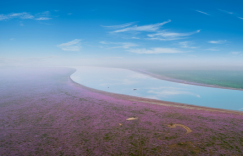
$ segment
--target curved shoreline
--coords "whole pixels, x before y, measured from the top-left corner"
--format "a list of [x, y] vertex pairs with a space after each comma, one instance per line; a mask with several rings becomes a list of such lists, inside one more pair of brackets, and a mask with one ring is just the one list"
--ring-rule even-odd
[[[75, 73], [77, 70], [76, 68], [74, 72], [70, 74], [69, 79], [70, 82], [74, 85], [81, 88], [88, 90], [92, 92], [98, 93], [104, 95], [110, 96], [114, 98], [131, 101], [138, 102], [140, 102], [148, 104], [153, 104], [160, 105], [164, 106], [181, 108], [186, 109], [191, 109], [208, 111], [212, 112], [231, 113], [241, 115], [243, 115], [243, 112], [241, 111], [233, 110], [229, 110], [217, 108], [213, 108], [201, 106], [197, 106], [188, 104], [172, 102], [168, 101], [157, 100], [155, 99], [151, 99], [140, 97], [115, 93], [94, 89], [83, 85], [72, 80], [71, 75]], [[73, 67], [72, 69], [74, 69]]]

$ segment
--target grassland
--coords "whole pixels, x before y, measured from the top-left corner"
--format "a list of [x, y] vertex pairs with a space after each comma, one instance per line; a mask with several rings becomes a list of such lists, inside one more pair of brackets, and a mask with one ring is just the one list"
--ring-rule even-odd
[[219, 86], [232, 88], [239, 89], [243, 89], [243, 72], [242, 70], [240, 71], [219, 70], [170, 70], [148, 69], [147, 71], [151, 73], [167, 77], [175, 79], [183, 80], [191, 82], [200, 83], [210, 85], [214, 85]]
[[243, 155], [243, 131], [242, 114], [236, 113], [187, 109], [180, 107], [173, 107], [173, 105], [163, 105], [150, 104], [145, 101], [134, 101], [94, 91], [78, 85], [69, 80], [69, 75], [75, 70], [66, 68], [40, 68], [42, 69], [12, 70], [0, 70], [0, 136], [0, 155], [75, 155], [94, 156], [105, 155], [115, 156], [122, 155], [141, 156], [150, 155], [160, 156], [175, 155], [180, 156], [189, 155]]

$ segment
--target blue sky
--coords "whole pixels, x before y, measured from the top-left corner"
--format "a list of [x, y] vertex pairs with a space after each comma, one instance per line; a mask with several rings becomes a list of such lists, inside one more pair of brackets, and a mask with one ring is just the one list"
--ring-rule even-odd
[[182, 1], [178, 0], [164, 1], [145, 1], [138, 0], [108, 1], [94, 1], [90, 0], [72, 1], [18, 1], [9, 0], [0, 2], [0, 64], [9, 64], [18, 62], [18, 64], [29, 62], [33, 64], [37, 62], [51, 62], [66, 65], [67, 62], [99, 62], [123, 62], [128, 60], [133, 61], [163, 61], [190, 60], [196, 62], [200, 60], [215, 62], [219, 62], [226, 64], [230, 64], [243, 65], [243, 0], [194, 0]]

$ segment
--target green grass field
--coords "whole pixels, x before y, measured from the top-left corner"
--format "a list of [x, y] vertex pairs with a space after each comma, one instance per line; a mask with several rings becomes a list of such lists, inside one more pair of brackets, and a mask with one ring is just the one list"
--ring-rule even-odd
[[171, 70], [169, 71], [167, 70], [150, 69], [146, 71], [156, 74], [177, 79], [184, 80], [192, 82], [201, 83], [205, 84], [214, 85], [225, 87], [229, 87], [239, 89], [243, 89], [243, 71], [232, 71], [212, 70]]

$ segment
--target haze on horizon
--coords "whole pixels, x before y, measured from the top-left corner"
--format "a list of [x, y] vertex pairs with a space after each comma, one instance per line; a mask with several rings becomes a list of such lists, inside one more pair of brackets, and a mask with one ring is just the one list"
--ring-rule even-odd
[[72, 66], [89, 65], [119, 67], [130, 68], [144, 68], [148, 67], [152, 68], [203, 69], [242, 69], [243, 65], [243, 12], [242, 7], [243, 1], [236, 0], [232, 1], [227, 0], [225, 1], [216, 0], [182, 1], [174, 0], [165, 2], [161, 1], [107, 1], [50, 1], [26, 1], [8, 0], [10, 1], [0, 1], [0, 67], [19, 66]]

